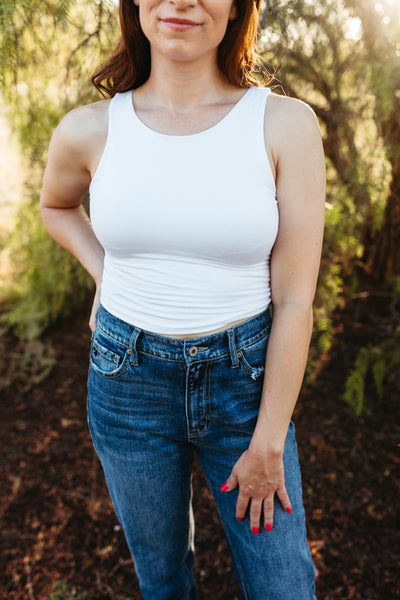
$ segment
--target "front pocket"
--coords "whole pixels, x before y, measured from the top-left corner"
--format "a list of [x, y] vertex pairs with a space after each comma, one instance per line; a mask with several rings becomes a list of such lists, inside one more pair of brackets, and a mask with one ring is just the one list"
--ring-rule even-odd
[[116, 377], [122, 374], [126, 368], [127, 360], [127, 348], [118, 342], [107, 336], [97, 329], [96, 329], [93, 336], [90, 355], [90, 365], [96, 372], [106, 377]]
[[239, 348], [237, 354], [240, 365], [249, 377], [256, 381], [264, 374], [266, 354], [269, 336], [269, 331], [265, 336], [248, 346]]

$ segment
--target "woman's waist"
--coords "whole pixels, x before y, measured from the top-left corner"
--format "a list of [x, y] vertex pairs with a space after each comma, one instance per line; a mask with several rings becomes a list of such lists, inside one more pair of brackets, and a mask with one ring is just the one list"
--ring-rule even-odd
[[208, 277], [199, 277], [198, 270], [167, 276], [164, 272], [162, 277], [150, 269], [145, 269], [134, 274], [125, 273], [125, 278], [120, 272], [116, 278], [113, 272], [104, 270], [101, 292], [101, 303], [112, 314], [128, 323], [160, 335], [181, 338], [212, 334], [236, 325], [260, 313], [268, 307], [271, 298], [268, 277], [265, 267], [250, 272], [245, 270], [241, 273], [220, 272]]
[[217, 328], [212, 330], [193, 333], [178, 334], [164, 333], [158, 333], [158, 335], [165, 337], [169, 337], [179, 339], [186, 339], [186, 338], [190, 339], [199, 337], [199, 335], [204, 336], [212, 335], [219, 332], [224, 331], [227, 329], [234, 327], [251, 319], [257, 315], [251, 315], [250, 317], [246, 317], [236, 320]]
[[187, 348], [192, 346], [212, 348], [212, 353], [216, 356], [226, 353], [229, 339], [234, 339], [237, 344], [246, 345], [268, 334], [271, 324], [271, 314], [268, 306], [256, 315], [232, 321], [217, 331], [209, 331], [199, 332], [191, 336], [184, 334], [182, 336], [164, 335], [142, 327], [136, 323], [129, 323], [109, 311], [104, 305], [100, 305], [97, 315], [97, 326], [105, 335], [128, 348], [132, 343], [132, 339], [138, 340], [141, 351], [145, 353], [168, 357], [172, 360], [179, 361]]
[[182, 295], [171, 294], [167, 288], [164, 295], [147, 293], [141, 290], [118, 289], [104, 285], [103, 281], [101, 293], [101, 303], [107, 311], [124, 322], [161, 336], [179, 339], [193, 338], [217, 333], [229, 328], [239, 325], [266, 310], [270, 302], [269, 290], [265, 288], [249, 290], [245, 293], [240, 290], [231, 291], [227, 290], [225, 294], [220, 294], [210, 290], [203, 293], [197, 293]]

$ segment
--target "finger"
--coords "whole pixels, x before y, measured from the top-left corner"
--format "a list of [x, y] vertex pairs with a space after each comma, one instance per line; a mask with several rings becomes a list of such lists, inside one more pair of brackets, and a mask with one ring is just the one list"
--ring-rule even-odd
[[234, 473], [233, 474], [233, 471], [224, 484], [221, 485], [220, 490], [224, 492], [226, 492], [230, 491], [234, 489], [238, 486], [238, 479]]
[[261, 499], [252, 498], [250, 508], [250, 527], [253, 533], [257, 535], [259, 532], [260, 524], [260, 520], [262, 509], [262, 505], [263, 503]]
[[97, 287], [96, 290], [91, 310], [89, 321], [89, 326], [92, 332], [93, 333], [97, 325], [97, 323], [96, 319], [97, 313], [100, 303], [100, 287]]
[[273, 526], [274, 506], [274, 497], [273, 495], [265, 498], [263, 502], [264, 522], [265, 529], [269, 532], [271, 531]]
[[89, 326], [90, 328], [92, 333], [93, 333], [96, 327], [97, 323], [95, 319], [91, 316], [90, 320], [89, 321]]
[[239, 491], [239, 493], [236, 505], [236, 516], [237, 520], [241, 521], [244, 519], [245, 515], [249, 502], [250, 498], [249, 496], [244, 494], [243, 492]]
[[96, 321], [97, 311], [97, 307], [94, 305], [93, 305], [90, 316], [89, 321], [89, 326], [92, 332], [93, 333], [97, 325], [97, 319]]
[[285, 511], [289, 514], [292, 512], [292, 509], [289, 497], [287, 493], [285, 485], [284, 485], [280, 488], [278, 488], [277, 493], [279, 499]]

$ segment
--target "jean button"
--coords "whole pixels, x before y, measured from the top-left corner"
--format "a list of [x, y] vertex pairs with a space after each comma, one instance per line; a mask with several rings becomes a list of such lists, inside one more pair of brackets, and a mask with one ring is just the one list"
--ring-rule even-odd
[[198, 352], [198, 348], [196, 346], [192, 346], [191, 348], [190, 346], [189, 352], [188, 350], [189, 356], [193, 357], [196, 356], [197, 352]]

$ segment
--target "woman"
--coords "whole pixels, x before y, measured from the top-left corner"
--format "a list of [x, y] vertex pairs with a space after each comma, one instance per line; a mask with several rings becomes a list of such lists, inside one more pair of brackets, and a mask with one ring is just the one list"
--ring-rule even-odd
[[[121, 0], [120, 13], [123, 40], [111, 60], [94, 76], [94, 84], [113, 97], [70, 112], [57, 128], [51, 141], [41, 200], [44, 223], [55, 240], [78, 258], [98, 286], [89, 323], [93, 332], [88, 387], [88, 415], [93, 441], [102, 463], [115, 510], [125, 532], [145, 599], [196, 599], [192, 570], [193, 538], [190, 477], [193, 452], [197, 453], [220, 512], [236, 574], [247, 599], [309, 600], [314, 597], [314, 568], [307, 545], [298, 458], [291, 417], [303, 377], [312, 327], [312, 308], [322, 243], [324, 204], [324, 158], [316, 115], [303, 102], [273, 94], [256, 83], [254, 41], [261, 0]], [[90, 185], [92, 229], [84, 214], [80, 200]]]

